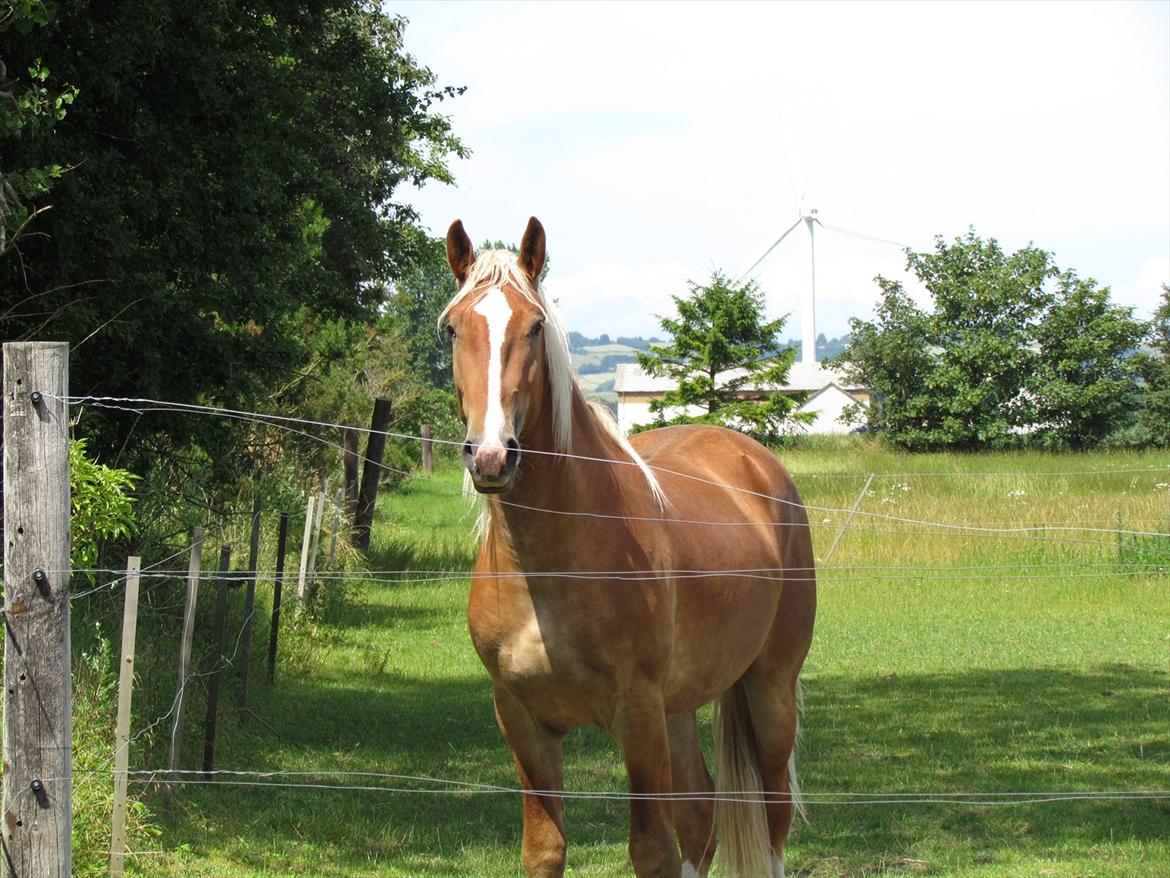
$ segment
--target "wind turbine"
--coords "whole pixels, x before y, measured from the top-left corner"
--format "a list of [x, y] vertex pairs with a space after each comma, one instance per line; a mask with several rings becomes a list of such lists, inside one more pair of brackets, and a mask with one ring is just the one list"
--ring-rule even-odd
[[815, 303], [816, 295], [815, 226], [824, 224], [818, 219], [818, 212], [816, 208], [805, 209], [802, 198], [797, 220], [790, 226], [753, 262], [746, 268], [737, 274], [734, 283], [738, 284], [758, 266], [762, 263], [781, 242], [802, 223], [807, 226], [810, 238], [810, 283], [802, 293], [801, 309], [802, 313], [801, 350], [801, 363], [816, 363], [815, 340]]
[[805, 208], [803, 198], [798, 211], [798, 218], [749, 265], [735, 276], [734, 283], [739, 283], [754, 270], [802, 223], [807, 227], [809, 234], [810, 272], [808, 286], [803, 289], [801, 297], [801, 363], [816, 363], [815, 340], [816, 264], [815, 231], [816, 226], [871, 241], [888, 244], [904, 249], [906, 245], [897, 241], [844, 228], [822, 222], [816, 208]]
[[797, 171], [795, 167], [796, 149], [789, 136], [789, 131], [784, 121], [783, 113], [780, 113], [779, 139], [787, 147], [782, 149], [786, 159], [790, 183], [798, 201], [798, 218], [771, 243], [756, 260], [735, 276], [734, 283], [739, 283], [754, 270], [802, 223], [807, 227], [809, 236], [810, 270], [808, 286], [801, 293], [801, 362], [816, 364], [815, 342], [816, 270], [815, 227], [819, 226], [852, 236], [905, 248], [900, 242], [823, 223], [819, 218], [817, 209], [805, 207], [805, 188], [797, 184]]

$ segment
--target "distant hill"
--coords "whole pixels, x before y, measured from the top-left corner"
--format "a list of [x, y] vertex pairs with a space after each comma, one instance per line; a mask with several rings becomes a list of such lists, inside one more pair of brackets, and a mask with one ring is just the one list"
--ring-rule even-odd
[[624, 349], [629, 348], [644, 351], [649, 350], [650, 345], [654, 343], [662, 343], [662, 340], [655, 337], [648, 338], [638, 337], [619, 337], [612, 339], [607, 333], [595, 338], [589, 338], [576, 331], [569, 331], [568, 336], [570, 350], [575, 353], [598, 347], [619, 346]]
[[[607, 333], [595, 338], [587, 337], [578, 332], [569, 332], [568, 336], [574, 369], [578, 376], [578, 382], [587, 398], [603, 402], [616, 411], [617, 395], [613, 388], [616, 375], [616, 365], [637, 362], [637, 352], [649, 350], [650, 344], [663, 344], [659, 338], [623, 337], [612, 339]], [[823, 333], [817, 337], [816, 351], [818, 360], [823, 361], [840, 354], [848, 346], [849, 336], [829, 339]], [[783, 348], [796, 348], [798, 358], [802, 343], [796, 339], [788, 339]]]

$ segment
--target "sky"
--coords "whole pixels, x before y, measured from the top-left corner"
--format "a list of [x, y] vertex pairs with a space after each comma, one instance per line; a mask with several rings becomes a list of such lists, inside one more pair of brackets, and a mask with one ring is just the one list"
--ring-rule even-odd
[[[457, 185], [428, 184], [405, 195], [436, 237], [460, 217], [473, 240], [519, 240], [531, 214], [545, 226], [551, 269], [545, 284], [571, 328], [587, 335], [653, 335], [689, 281], [704, 282], [715, 268], [737, 276], [804, 212], [816, 209], [815, 254], [817, 331], [832, 337], [846, 333], [848, 317], [872, 317], [878, 274], [901, 280], [924, 302], [926, 294], [906, 273], [902, 245], [927, 251], [938, 234], [950, 240], [972, 228], [1011, 251], [1032, 243], [1055, 254], [1055, 263], [1111, 287], [1115, 301], [1148, 318], [1170, 273], [1170, 2], [976, 3], [432, 2], [387, 3], [387, 11], [407, 17], [406, 49], [445, 85], [467, 86], [464, 94], [439, 106], [473, 154], [451, 163]], [[782, 335], [799, 337], [802, 295], [810, 283], [810, 236], [802, 223], [754, 272], [772, 316], [791, 315]]]

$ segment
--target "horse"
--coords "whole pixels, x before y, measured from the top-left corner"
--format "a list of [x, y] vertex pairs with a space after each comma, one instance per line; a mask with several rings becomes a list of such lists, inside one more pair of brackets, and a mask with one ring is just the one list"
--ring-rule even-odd
[[[565, 329], [540, 286], [546, 255], [544, 227], [532, 217], [517, 253], [498, 249], [476, 253], [460, 219], [447, 231], [445, 251], [459, 290], [439, 317], [439, 328], [450, 336], [456, 405], [467, 430], [462, 452], [466, 478], [483, 497], [480, 547], [472, 576], [467, 616], [472, 643], [492, 680], [496, 720], [515, 761], [522, 790], [522, 864], [529, 878], [561, 877], [566, 863], [562, 741], [573, 728], [592, 723], [606, 731], [619, 747], [629, 779], [629, 856], [637, 878], [707, 876], [721, 836], [721, 857], [736, 875], [782, 877], [784, 846], [800, 799], [795, 770], [800, 670], [811, 644], [815, 607], [814, 559], [806, 513], [792, 478], [771, 451], [736, 431], [707, 425], [669, 426], [625, 437], [606, 410], [587, 402], [575, 381]], [[700, 749], [696, 709], [715, 700], [717, 790]]]

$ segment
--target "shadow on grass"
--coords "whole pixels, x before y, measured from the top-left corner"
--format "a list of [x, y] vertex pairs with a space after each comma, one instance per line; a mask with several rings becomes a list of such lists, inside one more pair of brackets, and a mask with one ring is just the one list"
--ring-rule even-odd
[[[1166, 789], [1170, 757], [1166, 673], [1128, 667], [1105, 667], [1084, 671], [1038, 669], [896, 676], [874, 679], [822, 674], [808, 680], [801, 776], [806, 792], [1028, 792]], [[187, 787], [181, 793], [185, 815], [166, 827], [169, 845], [185, 844], [236, 865], [234, 874], [310, 871], [322, 875], [385, 874], [477, 874], [491, 862], [490, 874], [518, 874], [519, 804], [512, 795]], [[376, 681], [341, 678], [290, 682], [259, 696], [257, 708], [272, 731], [251, 725], [221, 750], [228, 768], [233, 750], [267, 757], [242, 767], [389, 772], [515, 786], [512, 763], [493, 722], [487, 675], [430, 681], [385, 675]], [[980, 807], [964, 805], [812, 805], [809, 825], [797, 827], [791, 844], [791, 875], [873, 875], [912, 861], [919, 873], [950, 874], [956, 866], [1025, 859], [1091, 859], [1099, 845], [1152, 845], [1164, 856], [1170, 805], [1164, 801], [1110, 801]], [[623, 802], [570, 801], [566, 809], [571, 863], [585, 849], [623, 873], [626, 810]], [[569, 786], [615, 790], [625, 786], [616, 751], [600, 732], [580, 729], [567, 740]], [[434, 790], [429, 784], [367, 781]]]

